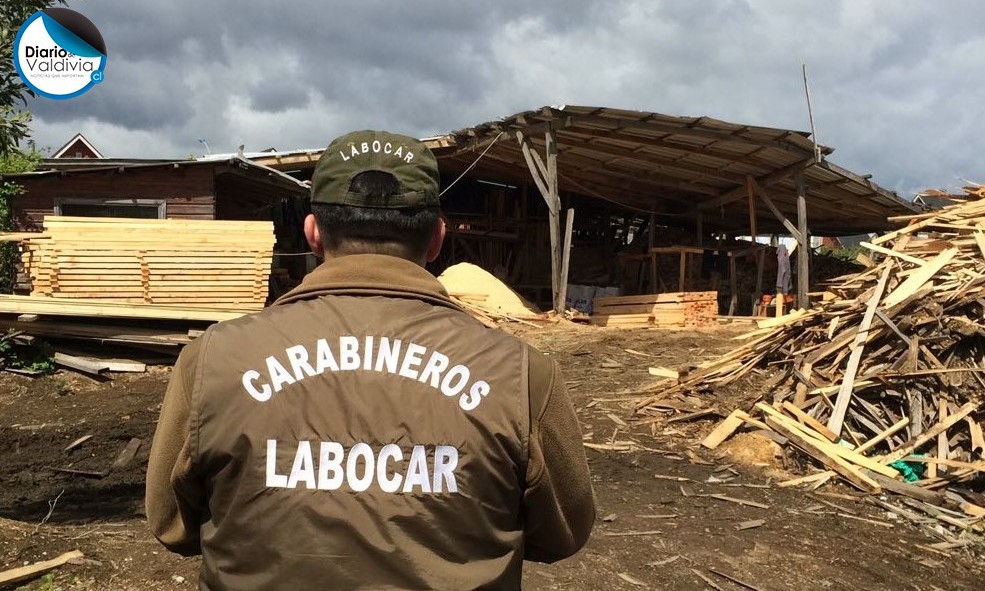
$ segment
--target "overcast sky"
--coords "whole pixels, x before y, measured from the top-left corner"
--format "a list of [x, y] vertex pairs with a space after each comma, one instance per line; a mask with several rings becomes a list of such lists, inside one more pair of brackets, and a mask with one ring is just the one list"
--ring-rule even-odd
[[267, 1], [241, 0], [69, 0], [67, 6], [87, 16], [102, 31], [108, 53], [105, 82], [80, 97], [68, 100], [31, 99], [34, 138], [40, 147], [56, 149], [80, 131], [105, 155], [120, 157], [181, 157], [205, 153], [204, 138], [213, 153], [233, 152], [243, 143], [247, 151], [322, 148], [336, 135], [353, 129], [384, 128], [423, 138], [548, 105], [607, 106], [689, 116], [709, 116], [731, 122], [803, 130], [810, 129], [800, 64], [808, 65], [818, 141], [836, 149], [830, 160], [907, 197], [926, 187], [960, 188], [965, 179], [985, 183], [985, 84], [985, 3], [975, 0], [704, 0], [461, 0], [433, 1], [359, 0], [345, 3], [320, 0]]

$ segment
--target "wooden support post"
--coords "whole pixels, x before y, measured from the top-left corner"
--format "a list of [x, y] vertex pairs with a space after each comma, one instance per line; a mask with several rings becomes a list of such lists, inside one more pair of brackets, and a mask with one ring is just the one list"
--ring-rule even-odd
[[545, 135], [547, 164], [546, 184], [550, 194], [551, 200], [550, 209], [550, 225], [552, 252], [552, 282], [555, 311], [560, 315], [564, 310], [564, 301], [557, 301], [561, 287], [561, 271], [560, 200], [557, 177], [557, 151], [555, 131], [552, 123], [550, 121]]
[[679, 264], [679, 276], [678, 291], [682, 292], [686, 291], [686, 276], [687, 256], [686, 251], [682, 250], [679, 256], [680, 257]]
[[557, 310], [561, 270], [560, 201], [557, 177], [557, 157], [556, 138], [553, 126], [550, 121], [545, 135], [546, 149], [546, 164], [532, 147], [521, 131], [516, 131], [516, 137], [533, 180], [547, 204], [549, 215], [549, 225], [551, 248], [551, 264], [552, 298], [557, 313], [563, 313], [563, 307]]
[[566, 226], [565, 231], [563, 249], [563, 255], [561, 269], [561, 275], [560, 290], [558, 296], [558, 301], [555, 305], [555, 309], [559, 309], [563, 312], [566, 308], [567, 285], [568, 281], [570, 260], [570, 253], [573, 229], [574, 215], [574, 208], [568, 208], [565, 221]]
[[754, 197], [755, 197], [754, 184], [754, 179], [750, 176], [746, 176], [746, 184], [748, 196], [748, 209], [751, 241], [755, 244], [757, 240], [756, 211]]
[[[731, 293], [728, 313], [729, 317], [735, 314], [738, 296], [737, 279], [737, 267], [734, 254], [729, 253], [729, 279], [730, 293]], [[755, 306], [753, 309], [753, 315], [755, 315]]]
[[762, 248], [754, 245], [756, 258], [757, 272], [754, 299], [758, 302], [761, 298], [763, 294], [763, 279], [765, 268], [765, 250]]
[[763, 188], [757, 184], [755, 180], [747, 176], [748, 181], [755, 187], [758, 194], [777, 219], [781, 222], [788, 231], [800, 244], [804, 243], [803, 237], [797, 227], [784, 216], [769, 197]]
[[800, 246], [797, 256], [798, 279], [797, 284], [797, 299], [799, 308], [807, 310], [810, 306], [808, 293], [809, 289], [810, 246], [808, 233], [806, 199], [806, 192], [803, 172], [797, 174], [797, 193], [798, 229], [801, 235]]
[[696, 222], [696, 243], [698, 247], [703, 247], [703, 240], [704, 236], [703, 227], [703, 212], [699, 210], [697, 213]]
[[655, 245], [655, 233], [656, 217], [654, 213], [650, 213], [648, 228], [648, 245], [650, 278], [649, 293], [657, 293], [657, 286], [658, 282], [657, 277], [658, 273], [656, 256], [652, 251]]

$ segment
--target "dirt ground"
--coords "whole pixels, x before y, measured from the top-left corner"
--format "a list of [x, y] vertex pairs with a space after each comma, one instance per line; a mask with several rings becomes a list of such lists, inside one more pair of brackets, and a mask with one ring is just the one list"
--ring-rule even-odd
[[[552, 589], [807, 590], [979, 590], [985, 586], [982, 546], [941, 552], [926, 546], [939, 541], [912, 523], [871, 504], [849, 488], [832, 484], [812, 492], [773, 486], [776, 481], [790, 476], [772, 445], [752, 436], [740, 436], [712, 453], [697, 444], [716, 422], [716, 417], [669, 423], [662, 417], [649, 424], [627, 424], [630, 408], [642, 388], [654, 383], [646, 368], [657, 365], [677, 368], [729, 351], [736, 328], [703, 332], [605, 329], [570, 325], [542, 329], [518, 328], [522, 336], [556, 357], [563, 368], [589, 443], [613, 449], [588, 448], [600, 516], [589, 545], [575, 557], [553, 565], [526, 564], [523, 588], [536, 591]], [[142, 513], [143, 485], [149, 446], [169, 370], [156, 366], [144, 374], [118, 374], [104, 384], [68, 372], [38, 379], [0, 374], [0, 570], [48, 559], [68, 550], [81, 549], [86, 559], [56, 569], [51, 577], [24, 583], [26, 589], [149, 590], [197, 588], [197, 559], [182, 559], [163, 550], [148, 532]], [[712, 404], [724, 413], [751, 400], [768, 375], [756, 382], [686, 402]], [[109, 469], [133, 437], [144, 443], [129, 465]], [[67, 452], [66, 447], [85, 436], [92, 436]]]

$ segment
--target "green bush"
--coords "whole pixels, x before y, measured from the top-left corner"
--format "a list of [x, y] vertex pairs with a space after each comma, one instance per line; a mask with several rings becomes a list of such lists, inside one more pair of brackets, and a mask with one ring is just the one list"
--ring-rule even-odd
[[[28, 151], [12, 150], [5, 156], [0, 157], [0, 176], [28, 172], [35, 170], [42, 160], [42, 155], [31, 146]], [[17, 247], [15, 242], [0, 242], [0, 293], [12, 293], [16, 281], [17, 267]], [[23, 193], [24, 189], [20, 184], [6, 179], [0, 179], [0, 232], [9, 232], [15, 230], [11, 205], [13, 198]]]

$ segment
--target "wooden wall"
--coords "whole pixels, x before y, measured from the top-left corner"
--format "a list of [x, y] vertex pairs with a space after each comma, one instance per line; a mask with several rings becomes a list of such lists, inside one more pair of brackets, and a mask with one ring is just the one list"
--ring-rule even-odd
[[17, 181], [25, 187], [25, 192], [12, 200], [14, 222], [18, 230], [40, 230], [44, 216], [54, 213], [55, 198], [124, 199], [128, 198], [165, 200], [168, 219], [215, 219], [215, 194], [213, 168], [208, 166], [188, 166], [179, 168], [167, 167], [157, 167], [145, 169], [129, 168], [122, 173], [117, 170], [62, 175], [49, 175]]

